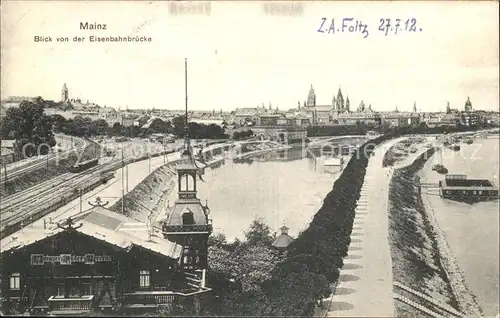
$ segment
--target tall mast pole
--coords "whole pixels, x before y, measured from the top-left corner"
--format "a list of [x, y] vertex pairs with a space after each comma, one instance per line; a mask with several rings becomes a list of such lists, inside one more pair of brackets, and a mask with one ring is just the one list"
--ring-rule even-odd
[[188, 135], [188, 87], [187, 80], [188, 82], [187, 63], [187, 58], [185, 58], [185, 125], [184, 129], [185, 137], [185, 146], [187, 151], [190, 151], [190, 143]]

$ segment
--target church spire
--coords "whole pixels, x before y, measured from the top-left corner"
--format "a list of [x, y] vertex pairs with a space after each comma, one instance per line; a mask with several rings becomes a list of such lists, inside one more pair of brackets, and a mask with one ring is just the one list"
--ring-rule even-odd
[[308, 94], [307, 101], [307, 106], [310, 107], [316, 106], [316, 95], [312, 83]]
[[336, 101], [337, 106], [337, 110], [344, 110], [344, 99], [341, 90], [341, 88], [339, 88], [338, 91]]

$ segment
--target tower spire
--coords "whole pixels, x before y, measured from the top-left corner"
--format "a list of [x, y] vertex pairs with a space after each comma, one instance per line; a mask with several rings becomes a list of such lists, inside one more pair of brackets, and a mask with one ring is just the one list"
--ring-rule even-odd
[[190, 153], [190, 141], [189, 137], [188, 118], [188, 87], [187, 83], [188, 83], [187, 62], [187, 58], [185, 58], [185, 118], [184, 137], [185, 149], [184, 154], [188, 155], [189, 157]]

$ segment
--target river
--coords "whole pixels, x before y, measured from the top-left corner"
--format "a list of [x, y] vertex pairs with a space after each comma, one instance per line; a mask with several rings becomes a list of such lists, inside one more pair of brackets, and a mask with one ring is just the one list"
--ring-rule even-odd
[[[221, 166], [207, 169], [202, 177], [204, 182], [198, 180], [198, 196], [204, 204], [206, 199], [210, 208], [214, 226], [214, 232], [223, 233], [230, 242], [236, 238], [243, 239], [245, 232], [254, 219], [261, 217], [272, 230], [279, 233], [279, 229], [285, 222], [291, 236], [296, 237], [300, 231], [306, 228], [321, 205], [326, 194], [331, 191], [334, 182], [339, 174], [339, 169], [325, 171], [319, 159], [315, 165], [314, 159], [303, 158], [300, 151], [289, 150], [288, 153], [282, 151], [270, 153], [237, 164], [228, 158]], [[169, 199], [172, 204], [175, 200], [177, 194], [173, 192]]]
[[[471, 205], [442, 199], [437, 195], [427, 195], [439, 225], [444, 232], [448, 242], [465, 277], [467, 285], [477, 298], [478, 302], [486, 316], [496, 316], [499, 312], [499, 212], [500, 206], [499, 201], [483, 202]], [[442, 152], [442, 162], [451, 174], [465, 174], [470, 178], [486, 178], [494, 182], [498, 187], [499, 151], [499, 138], [493, 139], [476, 139], [473, 144], [469, 145], [462, 143], [460, 151], [456, 152], [446, 149]], [[432, 164], [440, 161], [441, 156], [437, 153], [424, 168], [424, 173], [427, 177], [423, 182], [436, 183], [444, 177], [431, 170]]]

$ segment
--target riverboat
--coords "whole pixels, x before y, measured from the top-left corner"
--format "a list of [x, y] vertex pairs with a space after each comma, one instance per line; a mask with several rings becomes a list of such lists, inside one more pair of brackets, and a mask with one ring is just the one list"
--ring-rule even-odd
[[449, 146], [449, 150], [450, 149], [454, 151], [459, 151], [461, 148], [459, 144], [453, 144]]
[[432, 170], [437, 172], [441, 174], [446, 174], [448, 173], [448, 169], [443, 165], [441, 164], [437, 164], [432, 167]]
[[489, 200], [497, 200], [499, 197], [499, 191], [492, 181], [485, 179], [468, 179], [466, 175], [446, 175], [444, 180], [439, 181], [439, 193], [442, 198], [458, 201], [470, 203]]

